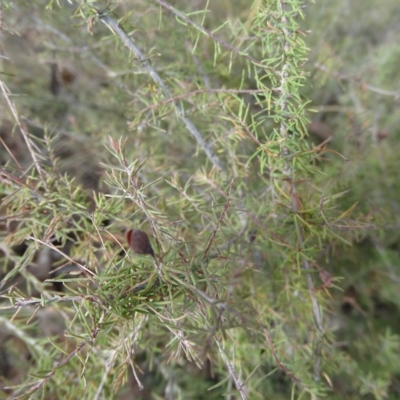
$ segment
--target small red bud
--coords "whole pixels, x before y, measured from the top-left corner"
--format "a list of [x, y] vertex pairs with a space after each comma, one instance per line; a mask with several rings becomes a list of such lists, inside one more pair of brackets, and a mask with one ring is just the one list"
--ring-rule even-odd
[[125, 234], [127, 242], [129, 246], [133, 251], [133, 252], [137, 254], [150, 255], [155, 258], [154, 252], [149, 239], [148, 235], [143, 231], [134, 229], [130, 229]]

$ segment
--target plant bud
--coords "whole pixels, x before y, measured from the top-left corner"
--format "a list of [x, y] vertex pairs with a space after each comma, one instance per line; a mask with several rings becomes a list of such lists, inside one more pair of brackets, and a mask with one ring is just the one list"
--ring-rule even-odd
[[149, 239], [148, 235], [143, 231], [134, 229], [131, 229], [126, 232], [126, 239], [129, 246], [133, 251], [134, 253], [139, 254], [144, 254], [150, 255], [155, 258], [154, 252]]

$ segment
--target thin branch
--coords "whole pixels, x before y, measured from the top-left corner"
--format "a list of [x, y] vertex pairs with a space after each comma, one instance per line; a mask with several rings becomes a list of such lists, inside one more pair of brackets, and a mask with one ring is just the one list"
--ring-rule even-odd
[[131, 364], [134, 375], [139, 388], [141, 390], [143, 389], [143, 385], [139, 379], [133, 366], [132, 360], [132, 356], [134, 345], [137, 340], [139, 331], [141, 330], [143, 323], [148, 319], [146, 315], [139, 323], [135, 330], [129, 335], [121, 340], [116, 348], [112, 352], [108, 360], [105, 364], [104, 372], [96, 393], [92, 400], [98, 400], [101, 396], [104, 387], [106, 383], [107, 378], [114, 367], [116, 358], [117, 358], [119, 352], [123, 346], [128, 340], [132, 340], [130, 347], [129, 352], [127, 352], [127, 357], [126, 361]]
[[28, 236], [27, 239], [32, 240], [41, 244], [48, 247], [58, 253], [65, 258], [78, 267], [94, 284], [95, 282], [93, 279], [90, 275], [95, 275], [95, 273], [90, 270], [83, 265], [74, 260], [51, 243], [43, 241], [31, 236]]
[[18, 307], [30, 305], [40, 305], [44, 306], [49, 303], [53, 303], [70, 301], [74, 301], [81, 302], [82, 300], [86, 300], [94, 302], [98, 302], [98, 300], [92, 296], [88, 296], [78, 295], [79, 296], [66, 297], [68, 296], [62, 297], [54, 297], [46, 299], [41, 298], [41, 299], [20, 300], [15, 303], [15, 307]]
[[154, 0], [159, 4], [166, 9], [174, 14], [178, 17], [185, 21], [189, 25], [195, 27], [199, 31], [216, 42], [235, 53], [246, 58], [259, 66], [260, 61], [254, 58], [249, 55], [242, 52], [237, 48], [221, 39], [195, 22], [179, 11], [169, 4], [162, 0]]
[[34, 147], [39, 153], [40, 151], [36, 144], [31, 140], [29, 134], [26, 129], [24, 125], [21, 121], [17, 111], [15, 105], [9, 97], [10, 92], [4, 82], [0, 78], [0, 86], [7, 103], [20, 130], [28, 149], [40, 178], [45, 189], [47, 189], [46, 180], [45, 174], [41, 167], [39, 160], [40, 156], [35, 152]]
[[[319, 304], [315, 294], [315, 289], [313, 281], [310, 273], [308, 272], [306, 275], [307, 284], [309, 292], [311, 299], [313, 311], [314, 316], [317, 327], [320, 332], [323, 332], [323, 326], [322, 317]], [[303, 262], [303, 267], [306, 271], [310, 271], [310, 266], [308, 260], [303, 256], [302, 264]], [[303, 235], [299, 227], [299, 236], [301, 243], [304, 243]]]
[[[311, 300], [314, 319], [320, 333], [323, 330], [322, 316], [314, 288], [314, 284], [310, 272], [311, 268], [306, 257], [302, 254], [302, 264], [303, 268], [306, 272], [306, 278], [308, 290]], [[288, 60], [283, 65], [279, 74], [280, 80], [279, 93], [280, 91], [280, 109], [281, 115], [287, 115], [288, 109], [288, 99], [289, 97], [287, 81], [290, 76], [290, 71], [291, 67]], [[291, 183], [291, 187], [290, 191], [292, 208], [293, 212], [297, 214], [299, 207], [299, 200], [296, 194], [296, 188], [293, 169], [289, 163], [290, 150], [285, 146], [282, 147], [282, 156], [285, 160], [285, 164], [283, 172]], [[285, 56], [290, 54], [293, 44], [289, 39], [291, 35], [288, 28], [287, 9], [287, 3], [282, 0], [278, 2], [279, 11], [281, 15], [280, 20], [282, 28], [283, 38], [283, 47], [282, 51]], [[320, 355], [315, 352], [314, 369], [314, 375], [317, 382], [320, 378]], [[280, 134], [282, 139], [288, 138], [288, 126], [287, 117], [280, 123]], [[296, 223], [298, 246], [302, 250], [304, 246], [304, 237], [301, 226]], [[286, 59], [291, 57], [284, 57]]]
[[149, 106], [141, 110], [142, 114], [143, 113], [161, 106], [196, 95], [205, 93], [209, 93], [236, 94], [258, 94], [265, 93], [265, 90], [258, 89], [254, 90], [227, 89], [210, 89], [200, 89], [178, 95], [166, 100]]
[[241, 382], [235, 371], [233, 366], [227, 357], [219, 341], [215, 338], [215, 341], [219, 350], [221, 357], [225, 364], [234, 383], [236, 388], [240, 394], [242, 399], [243, 400], [247, 400], [247, 396], [244, 390], [244, 383]]
[[2, 33], [3, 27], [3, 7], [2, 0], [0, 0], [0, 33]]
[[300, 383], [300, 380], [283, 365], [280, 361], [276, 353], [272, 340], [268, 331], [266, 328], [263, 328], [264, 334], [271, 351], [274, 358], [279, 368], [280, 369], [293, 380], [298, 383]]
[[17, 337], [23, 342], [30, 348], [35, 350], [38, 354], [48, 354], [46, 350], [39, 344], [39, 340], [36, 339], [29, 336], [25, 331], [20, 329], [15, 325], [8, 319], [1, 316], [0, 317], [0, 323]]
[[218, 231], [225, 214], [227, 211], [228, 210], [231, 199], [229, 196], [224, 206], [223, 210], [215, 227], [212, 234], [208, 244], [204, 253], [204, 258], [207, 257], [213, 242]]
[[24, 170], [14, 155], [6, 144], [0, 136], [0, 141], [1, 143], [9, 154], [13, 160], [17, 165], [20, 171]]
[[339, 72], [330, 70], [328, 67], [320, 63], [315, 63], [314, 66], [318, 69], [322, 71], [326, 72], [332, 76], [340, 80], [353, 83], [359, 86], [363, 89], [366, 89], [373, 92], [384, 96], [388, 96], [393, 97], [396, 99], [400, 98], [400, 90], [394, 91], [387, 90], [379, 88], [364, 82], [356, 78], [343, 74]]
[[[311, 268], [308, 259], [304, 256], [302, 256], [302, 264], [303, 268], [306, 272], [306, 277], [307, 285], [312, 304], [313, 313], [316, 324], [319, 332], [323, 333], [323, 326], [322, 317], [319, 304], [315, 294], [315, 287], [310, 272]], [[298, 213], [300, 204], [299, 202], [299, 198], [296, 193], [296, 186], [294, 182], [292, 182], [291, 191], [290, 190], [291, 195], [292, 209], [294, 213]], [[298, 245], [301, 251], [304, 246], [304, 237], [303, 232], [301, 227], [297, 222], [296, 227], [297, 229]], [[319, 357], [320, 356], [316, 355], [315, 365], [319, 365]], [[319, 380], [319, 371], [316, 375], [316, 379]]]
[[[57, 369], [58, 369], [67, 363], [70, 359], [81, 351], [83, 347], [88, 343], [84, 342], [83, 342], [78, 346], [60, 362], [47, 374], [45, 378], [39, 379], [34, 383], [30, 385], [32, 386], [28, 389], [21, 395], [17, 397], [13, 397], [13, 399], [26, 398], [25, 396], [28, 394], [38, 391], [42, 386], [46, 384], [49, 379], [54, 375]], [[5, 387], [6, 390], [9, 387]]]
[[[161, 89], [164, 95], [168, 100], [173, 98], [172, 94], [166, 84], [158, 74], [141, 50], [130, 36], [121, 28], [117, 22], [112, 19], [108, 14], [99, 14], [100, 21], [106, 25], [114, 34], [118, 36], [125, 46], [134, 54], [137, 59], [146, 70], [149, 75], [153, 80]], [[182, 120], [189, 132], [193, 135], [197, 142], [213, 165], [219, 170], [225, 170], [224, 166], [206, 141], [190, 119], [186, 117], [183, 108], [175, 102], [173, 104], [178, 117]]]

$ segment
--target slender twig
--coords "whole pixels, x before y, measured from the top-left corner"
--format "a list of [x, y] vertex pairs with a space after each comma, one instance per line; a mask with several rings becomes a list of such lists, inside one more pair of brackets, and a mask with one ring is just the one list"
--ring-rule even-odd
[[[322, 317], [319, 304], [315, 294], [315, 289], [311, 274], [310, 273], [311, 268], [307, 259], [303, 255], [302, 261], [304, 270], [308, 271], [306, 274], [307, 285], [311, 299], [313, 311], [314, 316], [317, 327], [320, 332], [323, 332], [323, 326]], [[298, 229], [298, 234], [300, 243], [303, 244], [304, 240], [302, 232], [300, 226]], [[319, 363], [318, 356], [315, 363]]]
[[46, 384], [49, 379], [55, 374], [56, 370], [67, 363], [74, 356], [79, 353], [86, 344], [86, 342], [83, 342], [78, 346], [59, 363], [52, 369], [52, 371], [47, 374], [45, 378], [39, 379], [34, 383], [31, 385], [30, 389], [28, 389], [21, 395], [17, 397], [13, 397], [13, 399], [26, 398], [25, 396], [28, 394], [32, 393], [39, 390], [42, 386]]
[[[287, 103], [289, 95], [286, 88], [287, 86], [287, 80], [289, 76], [288, 70], [291, 66], [286, 62], [282, 67], [280, 74], [280, 85], [278, 90], [280, 93], [280, 110], [282, 115], [287, 115], [287, 110], [288, 105]], [[282, 32], [285, 38], [283, 48], [284, 53], [288, 52], [290, 48], [290, 43], [285, 39], [290, 36], [287, 27], [287, 19], [285, 13], [285, 7], [283, 2], [280, 3], [281, 9], [280, 8], [281, 16]], [[282, 157], [286, 159], [284, 166], [283, 173], [288, 176], [292, 176], [292, 169], [288, 161], [290, 152], [285, 144], [282, 148]], [[286, 139], [288, 135], [287, 121], [283, 119], [280, 125], [280, 135], [282, 139]]]
[[25, 142], [33, 161], [36, 169], [43, 184], [44, 188], [47, 188], [45, 174], [41, 167], [39, 160], [40, 156], [35, 152], [34, 147], [38, 153], [40, 150], [37, 146], [31, 139], [24, 125], [21, 121], [14, 103], [11, 100], [9, 96], [10, 92], [4, 82], [0, 78], [0, 86], [2, 90], [4, 96], [10, 109], [17, 124], [20, 130]]
[[240, 394], [242, 399], [243, 400], [247, 400], [247, 396], [244, 390], [244, 385], [239, 378], [236, 373], [232, 364], [229, 360], [220, 342], [215, 338], [214, 337], [215, 343], [216, 343], [218, 348], [221, 355], [221, 357], [225, 364], [234, 383], [236, 388]]
[[0, 2], [0, 33], [2, 32], [3, 28], [3, 7], [2, 0]]
[[115, 361], [121, 349], [128, 340], [133, 339], [128, 352], [127, 350], [127, 359], [126, 361], [130, 363], [132, 367], [133, 373], [138, 384], [139, 389], [143, 389], [143, 385], [139, 379], [133, 366], [132, 359], [132, 351], [137, 340], [139, 331], [141, 330], [143, 323], [148, 319], [146, 315], [139, 323], [135, 330], [131, 334], [126, 337], [121, 339], [118, 345], [112, 352], [109, 358], [105, 364], [105, 366], [102, 378], [96, 393], [92, 400], [98, 400], [100, 397], [107, 379], [107, 378], [114, 367]]
[[221, 39], [211, 32], [207, 30], [189, 18], [185, 15], [169, 4], [162, 0], [154, 0], [163, 7], [171, 12], [183, 20], [189, 25], [194, 27], [206, 36], [212, 39], [226, 48], [237, 54], [246, 58], [259, 66], [260, 61], [245, 53], [240, 51], [239, 49]]
[[251, 90], [229, 89], [210, 89], [200, 89], [178, 95], [161, 102], [154, 104], [150, 105], [142, 110], [140, 111], [143, 113], [161, 106], [180, 100], [200, 94], [208, 93], [235, 94], [258, 94], [265, 93], [265, 91], [260, 89]]
[[8, 319], [1, 316], [0, 317], [0, 323], [6, 328], [14, 335], [20, 339], [22, 341], [29, 347], [35, 350], [39, 354], [43, 354], [43, 353], [47, 354], [47, 352], [43, 347], [39, 345], [39, 340], [36, 339], [29, 336], [25, 331], [20, 329], [15, 325]]
[[[146, 70], [149, 75], [153, 80], [161, 89], [164, 95], [168, 99], [172, 99], [173, 97], [168, 87], [149, 62], [147, 58], [133, 40], [116, 21], [108, 15], [99, 13], [99, 20], [106, 25], [114, 34], [118, 36], [125, 46], [134, 54], [137, 59]], [[190, 119], [186, 117], [182, 106], [175, 102], [173, 104], [178, 117], [182, 120], [189, 132], [193, 135], [197, 142], [213, 165], [219, 170], [223, 170], [225, 169], [222, 163], [198, 130]]]
[[[318, 329], [322, 334], [323, 330], [323, 326], [322, 317], [320, 310], [319, 304], [315, 294], [315, 287], [310, 273], [311, 269], [308, 259], [304, 255], [302, 258], [302, 264], [303, 268], [306, 272], [306, 278], [308, 290], [311, 298], [313, 312], [314, 318]], [[291, 189], [291, 195], [292, 209], [295, 214], [299, 211], [299, 199], [296, 193], [296, 186], [294, 182], [292, 182]], [[296, 224], [297, 229], [298, 245], [301, 250], [304, 246], [304, 237], [302, 229], [300, 225]], [[318, 356], [316, 358], [316, 363], [319, 363]]]
[[14, 155], [6, 144], [0, 136], [0, 141], [6, 150], [10, 155], [13, 160], [17, 165], [20, 170], [22, 171], [23, 169], [22, 167]]
[[[311, 300], [314, 319], [320, 333], [323, 331], [322, 317], [318, 301], [315, 294], [314, 285], [310, 272], [311, 268], [306, 257], [302, 255], [302, 264], [303, 268], [306, 272], [306, 278], [308, 290]], [[288, 111], [288, 101], [289, 97], [287, 80], [290, 76], [291, 65], [286, 61], [283, 65], [279, 74], [280, 80], [279, 93], [280, 91], [280, 111], [282, 115], [287, 115]], [[299, 203], [296, 191], [295, 179], [293, 178], [294, 172], [289, 162], [290, 151], [285, 144], [282, 148], [282, 152], [281, 156], [285, 159], [285, 163], [283, 173], [288, 176], [288, 180], [291, 184], [290, 194], [291, 198], [292, 209], [294, 213], [298, 213]], [[285, 55], [290, 54], [292, 43], [289, 39], [291, 35], [288, 28], [287, 9], [286, 11], [287, 4], [282, 0], [278, 2], [283, 36], [284, 36], [284, 41], [282, 50]], [[316, 351], [314, 363], [314, 376], [317, 381], [320, 379], [320, 356]], [[280, 127], [280, 134], [282, 139], [289, 138], [287, 118], [282, 120]], [[298, 247], [302, 250], [304, 246], [304, 237], [302, 229], [300, 225], [296, 223], [297, 231], [297, 235]]]
[[80, 296], [76, 296], [68, 297], [69, 296], [61, 297], [55, 297], [44, 299], [36, 299], [20, 300], [15, 303], [15, 307], [25, 306], [30, 305], [41, 305], [43, 306], [49, 303], [53, 303], [71, 301], [75, 301], [80, 302], [83, 300], [88, 300], [93, 302], [97, 302], [99, 301], [95, 298], [91, 296], [87, 296], [79, 295]]
[[393, 97], [396, 99], [400, 98], [400, 90], [392, 91], [379, 88], [364, 82], [356, 78], [343, 74], [339, 72], [330, 70], [328, 67], [320, 63], [315, 63], [314, 66], [320, 70], [328, 73], [334, 77], [340, 80], [353, 83], [362, 88], [384, 96], [388, 96]]
[[276, 353], [272, 340], [268, 331], [266, 328], [263, 329], [265, 337], [270, 348], [272, 354], [279, 368], [280, 369], [293, 380], [297, 383], [300, 383], [300, 380], [283, 365], [280, 361]]
[[95, 283], [93, 279], [90, 275], [95, 275], [95, 273], [90, 270], [83, 265], [74, 260], [51, 243], [40, 240], [31, 236], [28, 236], [27, 239], [36, 241], [37, 242], [52, 249], [74, 264], [85, 273], [86, 276], [94, 283]]
[[216, 235], [218, 231], [225, 214], [229, 207], [229, 205], [231, 200], [232, 199], [228, 198], [225, 204], [222, 212], [217, 223], [217, 224], [214, 229], [208, 244], [204, 253], [204, 257], [206, 257], [207, 256], [209, 252]]

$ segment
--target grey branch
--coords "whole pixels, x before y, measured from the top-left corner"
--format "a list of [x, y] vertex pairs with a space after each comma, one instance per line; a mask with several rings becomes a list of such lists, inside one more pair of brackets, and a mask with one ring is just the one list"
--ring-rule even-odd
[[40, 153], [40, 150], [37, 146], [32, 140], [27, 130], [21, 120], [14, 103], [11, 100], [9, 96], [10, 94], [9, 90], [5, 84], [1, 79], [0, 81], [0, 86], [7, 103], [18, 126], [28, 149], [40, 178], [45, 188], [47, 188], [46, 181], [46, 176], [43, 170], [42, 170], [39, 158], [43, 158], [37, 153]]
[[163, 0], [155, 0], [156, 2], [169, 11], [174, 14], [179, 18], [186, 22], [188, 25], [192, 26], [206, 36], [210, 38], [224, 47], [239, 55], [244, 57], [256, 64], [259, 65], [260, 61], [254, 58], [230, 44], [221, 39], [214, 34], [192, 20], [175, 8]]
[[244, 388], [244, 384], [239, 378], [236, 373], [232, 364], [229, 360], [225, 353], [221, 344], [216, 338], [214, 338], [222, 358], [225, 364], [234, 383], [236, 388], [240, 394], [242, 400], [247, 400], [247, 396], [245, 391]]
[[[125, 31], [108, 15], [104, 14], [99, 14], [100, 21], [106, 25], [114, 34], [118, 36], [123, 43], [135, 56], [140, 62], [149, 75], [153, 80], [161, 89], [164, 95], [168, 99], [174, 99], [168, 87], [151, 65], [146, 57], [131, 37], [129, 37]], [[199, 145], [203, 150], [208, 158], [217, 169], [224, 170], [224, 166], [200, 133], [190, 119], [186, 117], [183, 108], [175, 101], [173, 101], [174, 107], [177, 114], [191, 134], [193, 135]]]

